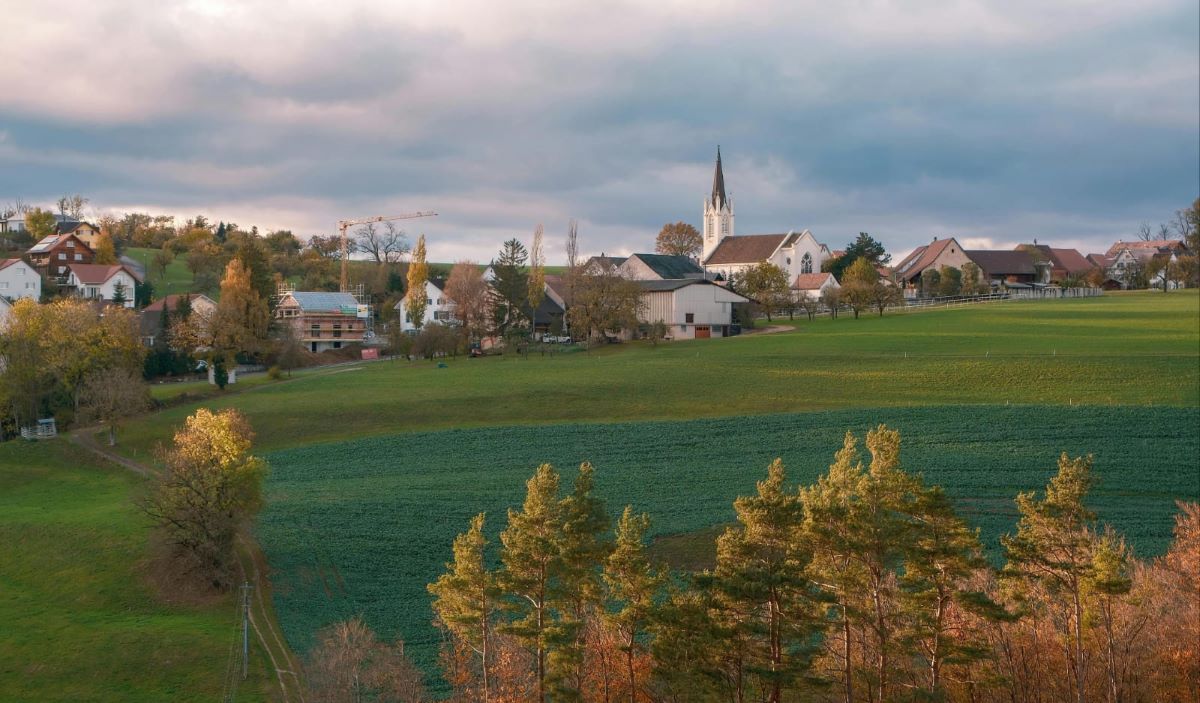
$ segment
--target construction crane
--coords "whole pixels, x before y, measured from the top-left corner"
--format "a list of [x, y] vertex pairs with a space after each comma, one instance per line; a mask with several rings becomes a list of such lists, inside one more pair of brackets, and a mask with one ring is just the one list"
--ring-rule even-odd
[[381, 222], [412, 219], [437, 216], [438, 213], [430, 211], [419, 211], [421, 212], [408, 213], [392, 216], [377, 216], [359, 219], [342, 220], [337, 222], [340, 233], [341, 257], [341, 269], [340, 288], [342, 292], [348, 291], [348, 275], [347, 264], [349, 252], [347, 230], [352, 226]]

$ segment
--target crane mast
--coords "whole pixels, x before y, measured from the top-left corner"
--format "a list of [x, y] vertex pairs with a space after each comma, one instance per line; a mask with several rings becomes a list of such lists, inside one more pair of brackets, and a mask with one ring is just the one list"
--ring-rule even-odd
[[348, 292], [348, 271], [347, 267], [348, 257], [348, 240], [347, 229], [352, 226], [381, 222], [412, 219], [437, 216], [438, 213], [430, 211], [420, 211], [391, 216], [375, 216], [366, 218], [341, 220], [337, 223], [340, 231], [341, 265], [340, 288], [342, 292]]

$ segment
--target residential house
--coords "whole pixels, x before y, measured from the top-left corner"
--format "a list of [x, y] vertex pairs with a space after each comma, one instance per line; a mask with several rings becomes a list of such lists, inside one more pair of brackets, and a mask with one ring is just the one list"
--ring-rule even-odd
[[[13, 306], [6, 298], [0, 296], [0, 331], [6, 330]], [[3, 362], [0, 362], [0, 372], [3, 372]]]
[[734, 225], [735, 218], [733, 200], [727, 196], [719, 148], [711, 193], [704, 201], [701, 266], [710, 277], [727, 280], [745, 270], [765, 262], [772, 263], [785, 271], [790, 279], [800, 274], [820, 272], [822, 263], [833, 256], [827, 246], [817, 241], [809, 230], [798, 231], [792, 230], [779, 234], [736, 235]]
[[932, 269], [936, 270], [944, 266], [960, 268], [971, 260], [956, 239], [952, 237], [945, 239], [936, 238], [928, 245], [922, 245], [912, 251], [893, 268], [896, 282], [911, 293], [919, 289], [921, 276], [927, 270]]
[[59, 219], [56, 226], [56, 234], [59, 236], [73, 235], [90, 247], [94, 249], [100, 234], [99, 228], [92, 224], [84, 221], [79, 221], [67, 219]]
[[1047, 272], [1048, 279], [1040, 282], [1058, 285], [1070, 279], [1080, 279], [1095, 267], [1087, 258], [1075, 249], [1061, 248], [1055, 248], [1045, 245], [1039, 245], [1035, 242], [1032, 246], [1019, 245], [1018, 249], [1031, 249], [1037, 252], [1037, 258], [1050, 264]]
[[94, 263], [95, 251], [74, 233], [48, 235], [28, 250], [27, 255], [33, 266], [42, 271], [49, 277], [65, 283], [70, 265], [86, 265]]
[[1121, 250], [1146, 251], [1150, 252], [1145, 258], [1161, 253], [1172, 253], [1177, 256], [1186, 255], [1190, 253], [1184, 241], [1180, 239], [1161, 239], [1157, 240], [1116, 241], [1104, 255], [1114, 259]]
[[625, 263], [627, 257], [606, 256], [603, 252], [601, 255], [591, 257], [582, 265], [581, 270], [584, 275], [600, 275], [608, 273], [616, 273], [620, 266]]
[[395, 304], [394, 309], [399, 314], [402, 331], [412, 333], [427, 324], [435, 322], [443, 324], [457, 324], [458, 321], [454, 314], [455, 305], [444, 292], [446, 280], [430, 278], [426, 282], [424, 293], [426, 305], [423, 318], [418, 326], [411, 320], [407, 307], [411, 291]]
[[173, 319], [182, 299], [187, 298], [193, 315], [199, 315], [202, 319], [211, 320], [216, 310], [217, 305], [215, 301], [203, 294], [172, 294], [151, 303], [140, 312], [140, 326], [142, 339], [146, 346], [153, 346], [158, 335], [162, 333], [162, 311], [166, 310], [169, 318]]
[[[1165, 257], [1172, 263], [1182, 256], [1191, 254], [1183, 240], [1164, 240], [1142, 241], [1119, 241], [1109, 248], [1105, 255], [1112, 263], [1107, 270], [1109, 277], [1123, 288], [1133, 287], [1137, 283], [1135, 272], [1144, 269], [1154, 257]], [[1162, 287], [1166, 272], [1161, 270], [1148, 282], [1151, 287]], [[1176, 288], [1182, 285], [1176, 281], [1170, 281], [1167, 287]]]
[[1038, 262], [1026, 249], [1010, 250], [970, 250], [964, 253], [979, 267], [984, 281], [989, 283], [993, 288], [1003, 286], [1011, 288], [1029, 288], [1036, 284], [1049, 284], [1051, 264], [1045, 261]]
[[729, 336], [731, 329], [734, 304], [750, 302], [747, 298], [711, 281], [699, 278], [644, 280], [637, 282], [643, 290], [644, 305], [639, 315], [641, 321], [647, 323], [662, 321], [667, 325], [667, 334], [676, 339], [707, 338]]
[[128, 308], [135, 308], [135, 287], [140, 278], [126, 266], [119, 264], [112, 265], [92, 264], [72, 264], [67, 267], [68, 274], [65, 286], [73, 288], [80, 297], [112, 304], [114, 300], [121, 299], [121, 306]]
[[704, 278], [704, 270], [692, 259], [686, 256], [657, 254], [632, 254], [616, 267], [616, 274], [631, 280], [657, 280], [695, 278]]
[[0, 259], [0, 298], [6, 298], [14, 301], [19, 298], [30, 298], [36, 302], [40, 300], [42, 281], [40, 274], [24, 260], [18, 258]]
[[296, 338], [311, 352], [320, 352], [332, 349], [339, 349], [348, 344], [363, 342], [367, 328], [368, 306], [360, 304], [352, 294], [344, 292], [306, 292], [294, 291], [284, 295], [276, 308], [275, 317], [290, 325]]
[[826, 290], [832, 289], [836, 290], [840, 289], [840, 285], [832, 274], [827, 272], [811, 273], [797, 275], [791, 285], [792, 290], [797, 299], [819, 300]]

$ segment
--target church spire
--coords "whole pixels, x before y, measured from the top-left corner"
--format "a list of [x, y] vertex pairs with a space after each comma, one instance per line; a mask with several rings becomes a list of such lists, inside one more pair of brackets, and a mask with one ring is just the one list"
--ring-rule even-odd
[[711, 199], [714, 208], [719, 209], [723, 207], [727, 202], [719, 144], [717, 150], [717, 157]]

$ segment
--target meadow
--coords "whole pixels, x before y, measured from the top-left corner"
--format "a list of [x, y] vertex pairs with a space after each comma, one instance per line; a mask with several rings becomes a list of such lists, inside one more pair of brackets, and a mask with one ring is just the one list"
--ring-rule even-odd
[[[145, 268], [148, 280], [153, 286], [155, 300], [171, 294], [180, 294], [194, 291], [194, 278], [187, 266], [187, 259], [186, 254], [177, 255], [166, 268], [164, 276], [160, 276], [158, 270], [154, 265], [154, 256], [160, 250], [151, 248], [137, 248], [129, 247], [123, 253], [141, 263]], [[216, 300], [215, 292], [208, 294]]]
[[998, 560], [998, 536], [1014, 528], [1016, 493], [1042, 488], [1055, 471], [1058, 454], [1093, 454], [1100, 483], [1090, 502], [1102, 519], [1124, 533], [1140, 556], [1160, 555], [1168, 544], [1176, 499], [1200, 500], [1196, 462], [1200, 452], [1200, 409], [1156, 407], [943, 406], [836, 411], [683, 421], [503, 427], [410, 433], [282, 450], [269, 455], [268, 507], [261, 517], [257, 535], [272, 567], [277, 613], [290, 643], [301, 652], [310, 645], [312, 633], [327, 623], [359, 613], [384, 637], [403, 636], [412, 657], [432, 672], [438, 643], [425, 585], [436, 578], [451, 555], [451, 541], [477, 512], [488, 512], [488, 534], [494, 538], [502, 528], [506, 509], [520, 505], [525, 481], [539, 462], [551, 462], [562, 471], [567, 491], [577, 463], [588, 459], [597, 467], [597, 487], [614, 516], [627, 504], [652, 515], [654, 535], [712, 534], [711, 526], [732, 521], [732, 499], [753, 490], [772, 457], [784, 458], [792, 485], [813, 483], [826, 469], [848, 428], [860, 434], [881, 421], [902, 431], [904, 467], [947, 489]]
[[[221, 597], [194, 604], [166, 604], [146, 579], [148, 524], [132, 502], [142, 480], [122, 468], [97, 462], [90, 454], [61, 440], [33, 445], [18, 441], [0, 445], [0, 544], [4, 544], [0, 568], [0, 701], [72, 700], [102, 702], [212, 701], [221, 699], [224, 675], [236, 634], [237, 610], [233, 597]], [[238, 688], [238, 702], [267, 700], [263, 693], [272, 682], [262, 664], [264, 658], [254, 651], [249, 679]]]
[[179, 405], [130, 423], [122, 440], [128, 452], [145, 459], [196, 406], [240, 408], [258, 431], [258, 445], [265, 450], [352, 438], [431, 429], [570, 422], [644, 420], [753, 415], [852, 408], [963, 404], [1200, 406], [1200, 295], [1191, 290], [1165, 295], [1154, 293], [1110, 295], [1094, 299], [994, 303], [968, 308], [794, 323], [795, 331], [712, 340], [628, 344], [581, 353], [519, 359], [513, 356], [446, 359], [446, 369], [430, 362], [378, 362], [261, 386], [246, 395], [233, 390], [222, 396]]

